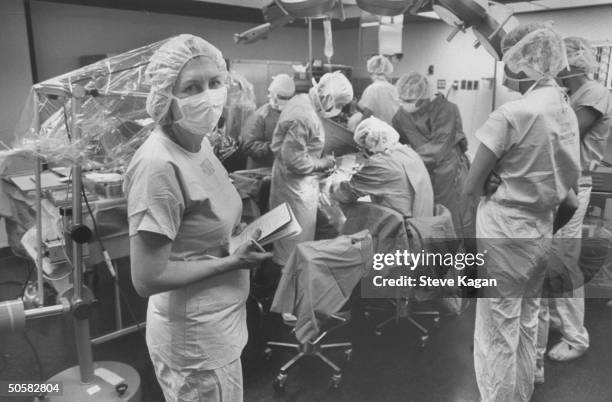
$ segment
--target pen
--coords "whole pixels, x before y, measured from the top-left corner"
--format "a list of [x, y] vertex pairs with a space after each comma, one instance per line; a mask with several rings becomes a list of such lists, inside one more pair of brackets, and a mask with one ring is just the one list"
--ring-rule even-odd
[[251, 245], [255, 246], [257, 249], [259, 251], [263, 253], [267, 252], [266, 251], [256, 240], [252, 239], [250, 241]]

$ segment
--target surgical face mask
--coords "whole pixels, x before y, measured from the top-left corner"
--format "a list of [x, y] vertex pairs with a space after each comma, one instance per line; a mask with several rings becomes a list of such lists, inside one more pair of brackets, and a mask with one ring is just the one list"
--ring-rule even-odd
[[401, 108], [402, 106], [402, 109], [409, 113], [413, 113], [414, 112], [418, 109], [417, 105], [417, 101], [402, 101]]
[[509, 90], [517, 92], [521, 92], [520, 89], [520, 83], [523, 82], [535, 82], [535, 80], [530, 78], [523, 78], [519, 79], [517, 78], [509, 77], [506, 72], [504, 72], [504, 76], [503, 78], [502, 85], [509, 89]]
[[314, 100], [319, 110], [319, 114], [321, 117], [328, 118], [336, 117], [342, 110], [333, 105], [326, 107], [323, 104], [321, 98], [325, 99], [328, 95], [320, 95], [318, 91], [318, 87], [316, 86], [311, 88], [309, 92], [310, 95]]
[[213, 131], [217, 124], [221, 115], [227, 99], [227, 87], [222, 87], [215, 89], [209, 89], [203, 92], [183, 98], [173, 97], [181, 114], [181, 118], [174, 122], [190, 133], [195, 134], [207, 134]]

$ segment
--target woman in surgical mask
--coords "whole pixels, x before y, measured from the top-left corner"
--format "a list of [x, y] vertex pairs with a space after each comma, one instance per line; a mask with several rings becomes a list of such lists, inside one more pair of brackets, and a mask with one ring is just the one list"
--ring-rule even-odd
[[434, 210], [433, 191], [429, 175], [422, 160], [416, 152], [408, 146], [399, 143], [399, 134], [389, 125], [373, 116], [362, 121], [355, 130], [354, 140], [369, 156], [361, 169], [348, 181], [340, 183], [336, 188], [332, 188], [331, 197], [342, 203], [351, 203], [364, 196], [370, 196], [373, 203], [393, 209], [407, 217], [432, 217]]
[[140, 296], [149, 297], [146, 326], [146, 341], [158, 380], [167, 401], [242, 401], [242, 376], [240, 355], [247, 339], [245, 302], [249, 291], [249, 270], [272, 255], [258, 252], [249, 244], [241, 245], [231, 256], [228, 251], [230, 237], [239, 225], [242, 206], [240, 197], [228, 178], [228, 174], [214, 154], [206, 137], [216, 126], [226, 100], [226, 68], [221, 52], [203, 39], [190, 35], [179, 35], [168, 40], [152, 55], [145, 73], [151, 86], [146, 103], [147, 112], [159, 124], [134, 155], [125, 175], [130, 239], [132, 282]]
[[426, 77], [418, 72], [403, 74], [396, 84], [400, 98], [400, 106], [391, 123], [400, 135], [400, 142], [411, 146], [422, 158], [430, 174], [436, 204], [441, 204], [448, 208], [451, 213], [458, 238], [466, 239], [467, 245], [473, 248], [474, 228], [476, 200], [467, 198], [461, 195], [461, 189], [465, 181], [469, 167], [469, 162], [465, 154], [467, 144], [458, 107], [441, 95], [436, 95], [431, 99], [430, 86]]
[[247, 168], [252, 169], [264, 167], [271, 167], [274, 161], [274, 156], [271, 149], [271, 145], [272, 137], [282, 110], [287, 103], [295, 95], [295, 86], [293, 78], [286, 74], [279, 74], [272, 79], [268, 89], [268, 103], [260, 107], [247, 121], [242, 134], [244, 139], [243, 144], [244, 153], [248, 156]]
[[285, 202], [291, 207], [303, 231], [295, 237], [280, 240], [274, 243], [274, 263], [281, 267], [285, 264], [296, 245], [301, 242], [314, 240], [319, 192], [319, 174], [333, 168], [335, 161], [332, 155], [322, 156], [325, 137], [321, 119], [337, 116], [343, 107], [353, 99], [353, 89], [348, 79], [341, 72], [325, 73], [308, 93], [294, 96], [286, 105], [280, 115], [277, 127], [272, 138], [271, 149], [275, 156], [272, 169], [270, 209]]
[[[484, 265], [477, 269], [481, 278], [495, 280], [494, 286], [486, 289], [477, 301], [474, 339], [474, 362], [478, 387], [483, 402], [525, 402], [530, 400], [536, 379], [536, 344], [541, 291], [554, 228], [566, 223], [575, 200], [572, 195], [580, 174], [578, 123], [564, 93], [555, 82], [556, 75], [567, 65], [564, 42], [551, 28], [538, 24], [519, 26], [505, 36], [502, 42], [506, 75], [505, 85], [520, 92], [523, 96], [515, 101], [505, 103], [492, 113], [484, 124], [475, 134], [480, 143], [465, 185], [464, 193], [471, 196], [483, 196], [478, 206], [476, 224], [478, 251], [486, 256]], [[494, 194], [484, 194], [483, 187], [493, 171], [502, 181]]]

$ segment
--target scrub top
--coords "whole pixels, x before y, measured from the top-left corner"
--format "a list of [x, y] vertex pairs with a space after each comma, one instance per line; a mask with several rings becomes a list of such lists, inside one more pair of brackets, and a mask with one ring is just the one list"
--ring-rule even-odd
[[499, 158], [493, 170], [502, 178], [500, 186], [490, 199], [496, 203], [537, 213], [552, 213], [566, 196], [569, 189], [576, 184], [580, 174], [579, 138], [577, 118], [560, 89], [553, 85], [543, 85], [536, 88], [520, 99], [505, 104], [493, 112], [485, 123], [475, 134], [476, 138]]
[[581, 141], [581, 163], [583, 174], [589, 175], [602, 160], [606, 150], [608, 137], [612, 126], [612, 95], [609, 90], [599, 83], [595, 81], [589, 81], [579, 88], [570, 98], [570, 103], [573, 109], [577, 111], [582, 108], [589, 107], [593, 109], [601, 115]]
[[274, 161], [274, 155], [270, 147], [274, 131], [279, 119], [280, 111], [273, 108], [267, 103], [261, 107], [246, 121], [245, 126], [242, 132], [244, 153], [248, 156], [247, 169], [252, 169], [264, 167], [271, 167]]
[[[204, 140], [200, 151], [193, 153], [186, 150], [171, 140], [158, 127], [136, 152], [126, 172], [126, 185], [130, 237], [142, 230], [162, 234], [172, 240], [170, 260], [178, 264], [182, 261], [206, 260], [208, 255], [220, 257], [227, 255], [230, 236], [234, 227], [239, 223], [242, 209], [241, 198], [229, 180], [227, 172], [215, 156], [208, 141]], [[150, 352], [176, 370], [189, 369], [209, 370], [219, 368], [239, 358], [247, 339], [245, 302], [249, 291], [249, 274], [247, 270], [234, 270], [173, 290], [154, 295], [149, 298], [147, 317], [147, 343]]]
[[361, 109], [367, 108], [372, 112], [374, 116], [386, 122], [391, 125], [393, 117], [399, 108], [399, 98], [396, 87], [385, 80], [376, 80], [365, 89], [358, 104]]

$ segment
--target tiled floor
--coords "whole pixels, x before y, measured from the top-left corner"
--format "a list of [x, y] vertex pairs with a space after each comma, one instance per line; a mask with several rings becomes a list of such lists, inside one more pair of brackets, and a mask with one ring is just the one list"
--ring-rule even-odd
[[[278, 353], [268, 362], [259, 359], [245, 366], [245, 401], [252, 401], [376, 401], [404, 401], [443, 402], [476, 401], [478, 397], [471, 353], [474, 311], [473, 305], [462, 316], [443, 318], [440, 328], [434, 332], [427, 347], [423, 349], [418, 347], [416, 331], [406, 326], [390, 330], [378, 338], [374, 335], [368, 322], [356, 318], [351, 326], [339, 332], [334, 336], [338, 339], [350, 339], [354, 344], [353, 359], [346, 367], [341, 388], [331, 392], [327, 387], [330, 374], [329, 369], [316, 360], [306, 360], [290, 373], [286, 395], [276, 398], [270, 385], [279, 367], [290, 355]], [[571, 402], [612, 402], [612, 311], [603, 300], [588, 300], [587, 305], [587, 323], [591, 336], [592, 347], [586, 355], [572, 363], [558, 364], [546, 362], [546, 383], [537, 388], [532, 401]], [[69, 318], [47, 318], [28, 323], [28, 332], [41, 358], [44, 379], [76, 363], [73, 331]], [[130, 364], [141, 373], [145, 401], [162, 401], [147, 353], [141, 334], [132, 334], [93, 348], [95, 359], [116, 360]], [[36, 380], [39, 375], [33, 353], [21, 334], [0, 335], [0, 379]], [[112, 296], [107, 274], [103, 272], [99, 278], [97, 296], [99, 300], [91, 320], [92, 336], [98, 336], [113, 327]], [[0, 283], [7, 281], [22, 282], [26, 274], [25, 266], [21, 261], [11, 257], [0, 257]], [[17, 284], [0, 285], [0, 300], [14, 298], [20, 290]], [[137, 315], [143, 316], [145, 303], [131, 292], [129, 297]], [[129, 282], [127, 261], [122, 261], [120, 268]], [[341, 360], [341, 355], [332, 355], [332, 359]]]

